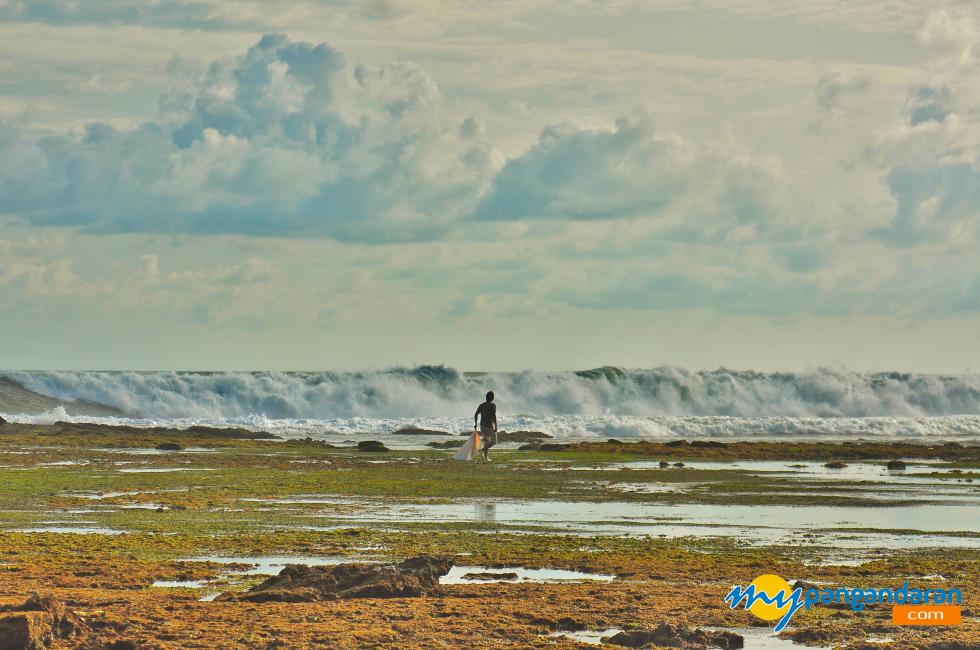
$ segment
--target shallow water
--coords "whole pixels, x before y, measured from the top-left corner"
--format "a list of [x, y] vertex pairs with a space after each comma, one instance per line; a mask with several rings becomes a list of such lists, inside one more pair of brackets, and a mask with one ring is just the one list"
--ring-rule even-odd
[[39, 463], [34, 467], [48, 467], [71, 466], [81, 466], [90, 464], [91, 461], [83, 459], [81, 460], [75, 460], [55, 461]]
[[[774, 634], [767, 628], [746, 627], [742, 628], [702, 627], [705, 631], [726, 631], [741, 635], [744, 639], [746, 650], [764, 650], [781, 649], [788, 650], [792, 648], [799, 650], [807, 649], [814, 650], [827, 650], [826, 646], [804, 646], [795, 644], [791, 640], [782, 638]], [[593, 645], [600, 645], [602, 638], [612, 636], [622, 631], [622, 628], [611, 628], [604, 630], [560, 631], [553, 632], [545, 636], [552, 637], [562, 637], [569, 638], [582, 643]], [[873, 643], [879, 642], [884, 643], [888, 640], [875, 641], [868, 639]]]
[[604, 630], [559, 631], [553, 632], [547, 635], [549, 637], [565, 637], [583, 643], [595, 645], [600, 645], [602, 637], [609, 637], [624, 631], [619, 628], [609, 628]]
[[[454, 566], [447, 575], [440, 578], [440, 584], [488, 584], [498, 582], [531, 582], [535, 583], [558, 582], [603, 581], [611, 581], [615, 579], [614, 575], [598, 574], [570, 570], [546, 568], [531, 569], [523, 567], [495, 567], [491, 568], [480, 566]], [[490, 574], [517, 574], [516, 579], [473, 579], [464, 576], [471, 573]]]
[[[677, 504], [673, 505], [627, 502], [566, 502], [562, 501], [470, 500], [445, 503], [384, 504], [375, 502], [348, 500], [331, 495], [278, 502], [321, 503], [344, 507], [333, 512], [326, 511], [315, 516], [341, 521], [397, 523], [407, 521], [430, 522], [478, 522], [517, 526], [547, 526], [574, 534], [597, 535], [623, 535], [737, 537], [749, 544], [777, 543], [788, 544], [829, 545], [852, 548], [883, 546], [890, 548], [916, 548], [940, 546], [980, 548], [980, 508], [951, 505], [883, 507]], [[869, 531], [863, 529], [932, 531], [940, 535], [910, 535]], [[940, 534], [953, 532], [975, 534], [963, 537]]]
[[14, 529], [9, 532], [30, 533], [78, 534], [116, 535], [125, 534], [127, 531], [102, 527], [53, 526], [42, 527]]
[[183, 467], [179, 468], [129, 468], [117, 469], [116, 472], [127, 473], [156, 473], [179, 472], [189, 472], [212, 471], [217, 471], [213, 468], [200, 468]]
[[295, 564], [309, 566], [327, 566], [345, 563], [371, 561], [362, 558], [346, 557], [285, 556], [203, 556], [199, 557], [183, 558], [179, 561], [188, 562], [208, 562], [220, 564], [239, 564], [252, 565], [250, 569], [230, 571], [226, 575], [278, 575], [288, 564]]
[[101, 500], [127, 496], [134, 496], [144, 494], [175, 493], [188, 491], [192, 488], [186, 487], [181, 488], [167, 488], [151, 490], [129, 491], [118, 491], [96, 492], [91, 493], [85, 492], [81, 492], [71, 493], [67, 495], [73, 498], [78, 498], [90, 500]]
[[[825, 462], [807, 461], [791, 461], [739, 460], [735, 461], [683, 461], [684, 468], [703, 470], [736, 470], [757, 473], [764, 473], [790, 477], [794, 476], [817, 480], [869, 481], [888, 484], [947, 484], [958, 477], [942, 467], [936, 467], [937, 463], [924, 460], [906, 461], [909, 467], [905, 470], [887, 470], [885, 462], [847, 462], [845, 467], [836, 469], [825, 467]], [[578, 465], [550, 468], [554, 471], [604, 471], [672, 469], [676, 468], [661, 468], [658, 460], [608, 463], [599, 465]], [[939, 472], [945, 474], [947, 478], [913, 476], [914, 473]]]
[[197, 581], [171, 581], [159, 580], [152, 583], [150, 587], [163, 588], [189, 588], [194, 589], [207, 587], [208, 581], [199, 580]]
[[148, 455], [152, 456], [163, 455], [188, 454], [217, 453], [218, 450], [209, 448], [199, 447], [189, 447], [181, 450], [163, 450], [152, 448], [92, 448], [88, 451], [97, 452], [131, 455]]
[[829, 646], [806, 646], [797, 644], [790, 640], [782, 638], [775, 634], [768, 628], [750, 627], [736, 628], [714, 627], [704, 627], [703, 629], [711, 631], [726, 631], [742, 635], [745, 641], [744, 650], [770, 650], [775, 649], [788, 650], [792, 649], [801, 650], [829, 650]]

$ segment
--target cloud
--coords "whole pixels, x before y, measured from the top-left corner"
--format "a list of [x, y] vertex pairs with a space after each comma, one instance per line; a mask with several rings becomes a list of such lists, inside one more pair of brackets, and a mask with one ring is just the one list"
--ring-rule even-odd
[[236, 17], [224, 3], [195, 0], [114, 0], [110, 2], [85, 0], [69, 2], [58, 0], [1, 0], [0, 5], [0, 20], [11, 21], [38, 22], [59, 25], [90, 24], [135, 24], [171, 28], [223, 29], [252, 27], [257, 29], [258, 23], [241, 16]]
[[865, 74], [835, 70], [828, 70], [817, 80], [814, 96], [818, 109], [826, 113], [836, 114], [841, 112], [844, 104], [849, 96], [856, 95], [866, 91], [871, 88], [871, 79]]
[[658, 134], [649, 115], [641, 111], [617, 120], [614, 129], [580, 129], [567, 125], [546, 128], [528, 152], [507, 162], [495, 178], [490, 192], [482, 198], [473, 215], [478, 221], [559, 219], [570, 220], [653, 219], [673, 228], [678, 237], [688, 236], [692, 227], [708, 239], [748, 224], [754, 228], [767, 229], [775, 217], [771, 207], [773, 189], [785, 179], [778, 159], [732, 146], [697, 147], [672, 134]]
[[505, 163], [476, 117], [449, 118], [440, 89], [422, 68], [404, 60], [373, 66], [349, 63], [341, 52], [324, 44], [293, 42], [283, 35], [266, 35], [242, 56], [201, 68], [175, 58], [168, 67], [173, 86], [160, 100], [161, 118], [126, 131], [104, 123], [90, 123], [81, 134], [35, 136], [11, 125], [1, 129], [0, 208], [36, 225], [77, 227], [91, 233], [147, 232], [332, 238], [343, 241], [382, 242], [439, 240], [469, 219], [489, 221], [657, 218], [679, 237], [729, 237], [735, 231], [770, 231], [781, 217], [773, 206], [773, 190], [785, 181], [779, 160], [729, 143], [704, 148], [655, 129], [652, 119], [642, 111], [616, 121], [614, 128], [583, 129], [566, 124], [546, 128], [529, 151]]
[[180, 78], [189, 66], [171, 65], [175, 88], [161, 99], [162, 119], [123, 131], [104, 123], [89, 124], [82, 134], [36, 137], [10, 125], [0, 131], [0, 207], [35, 224], [77, 226], [91, 232], [238, 233], [256, 235], [331, 237], [343, 240], [390, 241], [433, 238], [443, 231], [456, 215], [468, 210], [499, 164], [499, 157], [472, 118], [458, 123], [446, 118], [441, 92], [424, 71], [410, 63], [396, 62], [377, 66], [351, 65], [340, 52], [323, 44], [295, 43], [280, 35], [267, 35], [238, 59], [214, 62], [193, 79]]
[[977, 50], [980, 39], [980, 20], [976, 12], [965, 10], [939, 10], [932, 15], [919, 33], [920, 40], [935, 49], [936, 56], [926, 79], [909, 89], [903, 124], [884, 131], [869, 152], [883, 170], [886, 182], [896, 203], [895, 213], [874, 234], [892, 245], [908, 247], [931, 242], [976, 242], [980, 237], [980, 85], [980, 61]]

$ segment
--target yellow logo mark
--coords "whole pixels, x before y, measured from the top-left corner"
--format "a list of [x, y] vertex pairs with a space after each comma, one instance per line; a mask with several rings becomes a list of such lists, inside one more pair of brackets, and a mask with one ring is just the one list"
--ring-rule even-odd
[[793, 590], [787, 582], [778, 575], [766, 574], [758, 577], [751, 583], [757, 594], [761, 592], [766, 594], [770, 600], [777, 600], [777, 596], [781, 593], [785, 594], [783, 603], [780, 608], [777, 602], [767, 603], [760, 599], [751, 604], [747, 609], [754, 615], [762, 620], [771, 621], [780, 619], [788, 612], [792, 605], [792, 601], [789, 597]]

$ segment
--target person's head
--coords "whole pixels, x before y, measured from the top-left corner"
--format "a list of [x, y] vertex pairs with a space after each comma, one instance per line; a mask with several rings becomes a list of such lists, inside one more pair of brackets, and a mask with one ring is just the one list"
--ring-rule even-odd
[[488, 391], [486, 394], [486, 401], [489, 402], [493, 402], [494, 400], [494, 395], [493, 391]]

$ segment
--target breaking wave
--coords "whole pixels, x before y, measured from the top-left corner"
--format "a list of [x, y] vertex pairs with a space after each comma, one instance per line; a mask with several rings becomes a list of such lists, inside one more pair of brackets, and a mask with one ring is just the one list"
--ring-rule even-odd
[[[463, 373], [440, 365], [358, 372], [160, 372], [38, 371], [6, 372], [1, 376], [27, 393], [62, 404], [53, 410], [48, 401], [19, 397], [16, 404], [6, 402], [0, 390], [0, 413], [16, 421], [44, 422], [65, 419], [151, 425], [231, 424], [283, 433], [320, 435], [389, 430], [405, 424], [421, 424], [451, 430], [463, 428], [486, 390], [494, 390], [506, 428], [540, 428], [564, 437], [605, 436], [635, 437], [690, 436], [738, 437], [753, 436], [817, 436], [822, 437], [911, 436], [977, 439], [980, 435], [980, 374], [936, 375], [901, 373], [860, 373], [837, 369], [819, 369], [795, 374], [729, 370], [695, 371], [666, 366], [643, 370], [608, 367], [576, 372]], [[26, 412], [25, 403], [48, 405], [44, 411]]]

